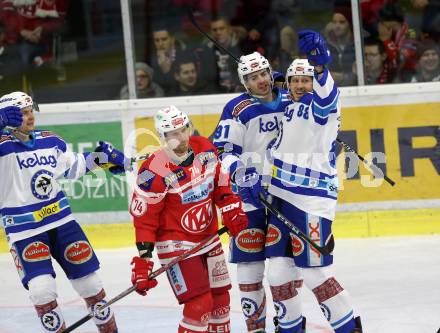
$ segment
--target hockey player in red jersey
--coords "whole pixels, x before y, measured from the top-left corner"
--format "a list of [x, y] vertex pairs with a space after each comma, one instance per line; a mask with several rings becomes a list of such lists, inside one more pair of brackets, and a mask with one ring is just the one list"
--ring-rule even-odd
[[[229, 175], [222, 172], [215, 147], [204, 137], [192, 136], [192, 128], [188, 116], [173, 105], [158, 111], [154, 119], [156, 129], [163, 143], [163, 148], [152, 155], [140, 168], [137, 183], [138, 185], [131, 202], [130, 212], [134, 220], [137, 247], [140, 255], [133, 258], [132, 283], [137, 283], [137, 291], [142, 294], [157, 284], [154, 280], [148, 280], [148, 274], [152, 271], [153, 263], [150, 259], [155, 246], [161, 264], [165, 264], [207, 237], [215, 235], [218, 229], [216, 205], [222, 214], [223, 224], [228, 228], [231, 235], [235, 236], [247, 226], [248, 220], [242, 209], [242, 203], [239, 197], [230, 191]], [[229, 310], [230, 306], [229, 290], [231, 285], [225, 260], [219, 237], [218, 237], [200, 251], [175, 265], [167, 271], [169, 281], [175, 295], [180, 304], [184, 304], [183, 316], [178, 329], [178, 333], [230, 332]]]

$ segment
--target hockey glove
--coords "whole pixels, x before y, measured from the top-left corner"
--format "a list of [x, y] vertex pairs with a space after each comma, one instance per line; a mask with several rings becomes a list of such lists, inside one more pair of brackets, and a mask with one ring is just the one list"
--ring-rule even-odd
[[0, 109], [0, 131], [4, 129], [7, 126], [15, 127], [19, 127], [22, 123], [23, 119], [21, 118], [23, 117], [20, 108], [15, 106], [8, 106]]
[[100, 153], [100, 152], [105, 154], [107, 158], [103, 161], [101, 157], [97, 162], [98, 165], [102, 166], [108, 163], [112, 165], [109, 169], [110, 172], [114, 174], [119, 174], [125, 172], [125, 165], [128, 169], [130, 165], [130, 160], [126, 158], [122, 152], [114, 148], [111, 143], [103, 141], [99, 141], [99, 145], [94, 151]]
[[234, 175], [234, 181], [238, 188], [238, 193], [243, 201], [244, 202], [252, 205], [258, 208], [262, 208], [263, 207], [259, 199], [259, 193], [265, 193], [265, 190], [261, 182], [261, 177], [253, 166], [249, 168], [243, 169], [238, 169]]
[[143, 296], [145, 296], [148, 290], [154, 288], [158, 284], [157, 280], [153, 279], [154, 280], [149, 280], [149, 276], [151, 273], [154, 265], [153, 261], [148, 261], [135, 255], [130, 264], [135, 266], [132, 269], [132, 274], [131, 281], [134, 286], [136, 283], [136, 292]]
[[308, 60], [312, 62], [313, 65], [324, 65], [330, 63], [332, 59], [326, 43], [323, 37], [320, 33], [310, 30], [306, 29], [301, 31], [298, 33], [300, 50], [307, 55]]
[[225, 197], [217, 204], [219, 208], [222, 215], [223, 225], [227, 227], [231, 236], [235, 237], [243, 230], [247, 228], [248, 224], [248, 219], [246, 215], [242, 209], [242, 202], [240, 198], [236, 195], [231, 194]]

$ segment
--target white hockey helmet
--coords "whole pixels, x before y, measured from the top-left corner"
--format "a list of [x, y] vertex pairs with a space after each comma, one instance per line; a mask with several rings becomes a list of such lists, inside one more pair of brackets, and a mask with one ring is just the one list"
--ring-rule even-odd
[[314, 75], [314, 66], [310, 65], [307, 59], [295, 59], [290, 65], [287, 70], [286, 75], [286, 82], [288, 83], [290, 82], [290, 78], [294, 76], [309, 76], [313, 77]]
[[39, 108], [37, 103], [33, 101], [32, 97], [25, 93], [20, 91], [16, 91], [5, 95], [0, 98], [0, 108], [11, 106], [15, 106], [20, 108], [21, 109], [28, 107], [32, 107], [34, 111], [39, 111]]
[[190, 126], [190, 121], [188, 115], [173, 105], [171, 105], [158, 110], [154, 118], [154, 122], [156, 130], [163, 139], [165, 137], [165, 133], [170, 132], [176, 130], [185, 126]]
[[252, 73], [259, 71], [263, 69], [269, 69], [269, 73], [272, 78], [272, 70], [268, 60], [258, 52], [254, 52], [251, 54], [245, 55], [240, 57], [240, 61], [238, 64], [238, 75], [241, 83], [246, 87], [245, 82], [245, 76]]

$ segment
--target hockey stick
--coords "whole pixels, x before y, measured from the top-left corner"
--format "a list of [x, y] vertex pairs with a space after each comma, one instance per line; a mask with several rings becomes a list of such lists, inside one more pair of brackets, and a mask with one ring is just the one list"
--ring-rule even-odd
[[[224, 226], [218, 230], [215, 236], [207, 238], [174, 259], [165, 265], [151, 273], [149, 276], [150, 281], [155, 278], [164, 272], [177, 263], [187, 258], [191, 255], [194, 254], [200, 250], [210, 242], [214, 240], [216, 237], [222, 235], [229, 230]], [[100, 312], [108, 307], [131, 293], [136, 290], [137, 286], [136, 284], [125, 290], [110, 300], [103, 306], [95, 310]], [[71, 332], [94, 317], [96, 314], [96, 312], [91, 312], [64, 330], [63, 333], [67, 333]]]
[[309, 244], [320, 253], [323, 255], [329, 255], [332, 253], [335, 244], [333, 234], [325, 246], [320, 246], [314, 242], [288, 219], [277, 209], [273, 205], [268, 202], [262, 193], [260, 193], [259, 198], [263, 205], [282, 222], [289, 228], [293, 231], [293, 233], [304, 241]]
[[[188, 17], [190, 21], [199, 32], [215, 44], [221, 50], [229, 55], [238, 63], [241, 61], [235, 56], [229, 50], [225, 48], [217, 41], [201, 28], [198, 24], [190, 7], [188, 10]], [[346, 143], [338, 138], [336, 140], [346, 151], [355, 153], [361, 161], [365, 163], [373, 172], [379, 168], [377, 166], [367, 161], [361, 156], [350, 146]], [[384, 175], [384, 179], [393, 187], [396, 183], [388, 177], [389, 176]], [[211, 135], [212, 137], [215, 132], [215, 129]], [[217, 128], [218, 124], [214, 127]]]
[[[336, 141], [342, 146], [345, 151], [350, 152], [356, 154], [359, 160], [365, 163], [368, 168], [372, 171], [373, 175], [376, 175], [376, 170], [379, 174], [382, 170], [372, 163], [368, 161], [363, 157], [356, 152], [352, 147], [342, 140], [336, 137]], [[383, 176], [385, 181], [387, 181], [391, 186], [395, 186], [395, 182], [386, 175], [384, 174]]]

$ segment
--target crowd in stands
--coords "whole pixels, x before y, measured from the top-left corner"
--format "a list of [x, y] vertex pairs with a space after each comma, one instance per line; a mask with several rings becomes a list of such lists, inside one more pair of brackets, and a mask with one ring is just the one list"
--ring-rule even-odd
[[61, 33], [65, 23], [65, 19], [70, 0], [0, 0], [0, 43], [2, 50], [0, 55], [1, 71], [11, 70], [11, 66], [24, 69], [28, 66], [39, 66], [43, 63], [48, 61], [54, 56], [53, 51], [53, 38], [54, 34]]
[[[237, 0], [233, 1], [219, 0], [212, 1], [192, 0], [145, 0], [145, 52], [136, 56], [136, 85], [139, 98], [237, 92], [244, 90], [237, 78], [235, 57], [257, 51], [266, 56], [270, 61], [274, 70], [283, 73], [293, 60], [299, 56], [297, 31], [307, 27], [320, 30], [326, 38], [333, 57], [330, 69], [336, 82], [341, 86], [358, 85], [352, 13], [349, 0], [318, 1], [294, 0]], [[360, 0], [362, 35], [364, 47], [365, 84], [440, 81], [440, 0]], [[17, 65], [18, 70], [31, 66], [38, 66], [54, 58], [53, 36], [62, 33], [71, 0], [0, 0], [0, 80]], [[189, 20], [187, 13], [188, 8], [192, 9], [197, 21], [227, 52], [197, 32]], [[128, 89], [125, 85], [116, 98], [128, 98]]]

